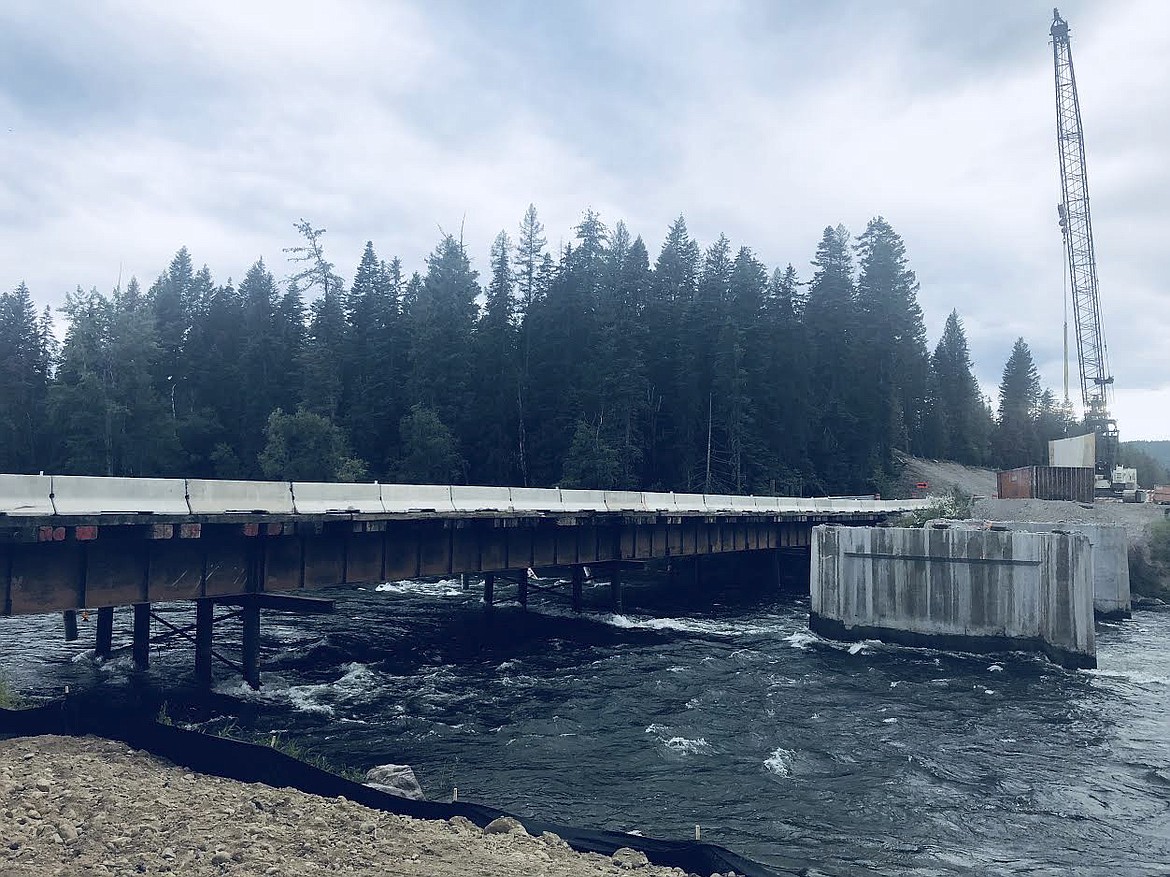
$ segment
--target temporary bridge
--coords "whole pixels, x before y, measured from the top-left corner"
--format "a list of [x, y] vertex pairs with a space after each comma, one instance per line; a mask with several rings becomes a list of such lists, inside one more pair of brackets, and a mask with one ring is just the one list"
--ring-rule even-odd
[[[152, 619], [167, 629], [163, 637], [180, 636], [195, 643], [196, 677], [209, 682], [213, 657], [231, 665], [252, 685], [259, 685], [259, 610], [329, 611], [332, 603], [302, 593], [333, 585], [470, 574], [483, 576], [485, 602], [491, 606], [497, 576], [516, 580], [520, 604], [527, 605], [530, 568], [568, 568], [574, 609], [580, 609], [585, 565], [611, 570], [615, 600], [620, 601], [620, 567], [631, 562], [744, 552], [775, 552], [809, 548], [812, 528], [819, 523], [874, 525], [892, 514], [924, 508], [926, 501], [844, 497], [807, 498], [468, 486], [278, 482], [0, 474], [0, 615], [65, 612], [66, 637], [76, 637], [76, 611], [98, 610], [96, 653], [102, 658], [112, 651], [113, 607], [134, 606], [133, 655], [139, 668], [148, 664]], [[236, 665], [211, 647], [217, 604], [242, 619], [242, 660]], [[181, 629], [151, 611], [153, 602], [188, 600], [196, 603], [196, 624]]]

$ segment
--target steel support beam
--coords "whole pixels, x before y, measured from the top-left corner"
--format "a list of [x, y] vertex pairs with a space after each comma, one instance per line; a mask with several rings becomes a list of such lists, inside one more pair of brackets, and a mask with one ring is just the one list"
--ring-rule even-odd
[[63, 611], [64, 635], [65, 641], [70, 642], [75, 641], [79, 638], [77, 619], [77, 611], [73, 609]]
[[133, 608], [133, 658], [135, 669], [146, 670], [149, 665], [150, 632], [151, 624], [151, 603], [134, 603]]
[[572, 607], [573, 611], [578, 613], [582, 611], [582, 591], [584, 579], [584, 568], [578, 565], [573, 567], [571, 579], [572, 583]]
[[210, 685], [212, 681], [213, 638], [214, 624], [214, 601], [210, 599], [200, 599], [195, 601], [196, 605], [195, 662], [195, 673], [197, 681], [202, 684]]
[[100, 659], [108, 659], [112, 653], [113, 620], [114, 612], [113, 607], [102, 607], [97, 610], [97, 622], [96, 633], [95, 656]]
[[248, 685], [254, 689], [259, 689], [260, 685], [260, 606], [258, 601], [250, 598], [243, 607], [242, 616], [242, 674]]

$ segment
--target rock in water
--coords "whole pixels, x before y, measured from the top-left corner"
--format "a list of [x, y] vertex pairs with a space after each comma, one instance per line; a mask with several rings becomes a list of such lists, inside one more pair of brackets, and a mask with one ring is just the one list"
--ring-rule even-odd
[[396, 796], [414, 800], [425, 800], [425, 796], [417, 779], [410, 765], [386, 764], [370, 769], [366, 774], [366, 785], [376, 789]]

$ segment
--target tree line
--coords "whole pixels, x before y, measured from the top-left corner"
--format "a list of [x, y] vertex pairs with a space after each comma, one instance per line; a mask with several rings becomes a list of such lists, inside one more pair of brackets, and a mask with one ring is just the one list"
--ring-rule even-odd
[[60, 308], [67, 326], [63, 340], [54, 337], [51, 312], [38, 315], [24, 283], [0, 297], [0, 471], [121, 475], [542, 485], [770, 494], [890, 493], [899, 471], [895, 451], [977, 465], [1010, 466], [1044, 462], [1044, 442], [1076, 430], [1069, 410], [1041, 387], [1030, 351], [1020, 338], [1005, 365], [996, 412], [979, 391], [961, 318], [953, 311], [931, 351], [904, 242], [887, 221], [877, 216], [855, 240], [843, 226], [825, 228], [805, 281], [791, 264], [770, 272], [752, 250], [720, 237], [704, 249], [677, 218], [653, 262], [643, 239], [587, 210], [564, 248], [551, 253], [537, 211], [530, 206], [513, 237], [499, 232], [482, 282], [461, 240], [444, 233], [421, 271], [408, 272], [399, 259], [382, 260], [369, 242], [349, 283], [329, 260], [324, 231], [302, 220], [283, 281], [260, 259], [236, 282], [219, 283], [182, 248], [148, 290], [134, 280], [108, 294], [78, 287]]

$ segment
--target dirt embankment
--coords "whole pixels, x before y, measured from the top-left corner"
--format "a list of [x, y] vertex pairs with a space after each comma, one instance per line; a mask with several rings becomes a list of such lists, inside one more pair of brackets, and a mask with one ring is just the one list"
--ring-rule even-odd
[[515, 820], [503, 820], [500, 833], [486, 833], [461, 816], [445, 822], [418, 820], [373, 810], [343, 799], [326, 799], [299, 792], [196, 774], [116, 742], [99, 739], [43, 736], [0, 741], [0, 877], [48, 877], [54, 875], [105, 877], [145, 874], [206, 875], [276, 875], [287, 877], [333, 873], [387, 877], [426, 877], [547, 875], [551, 877], [609, 877], [634, 871], [640, 877], [682, 877], [682, 870], [645, 865], [643, 854], [621, 849], [613, 857], [576, 853], [554, 835], [530, 838]]
[[[907, 496], [917, 496], [926, 493], [933, 495], [945, 495], [957, 489], [965, 495], [997, 496], [996, 470], [967, 466], [949, 461], [931, 460], [906, 456], [899, 454], [898, 459], [903, 468], [899, 480], [899, 489]], [[917, 483], [929, 483], [929, 488], [925, 491], [916, 488]]]

